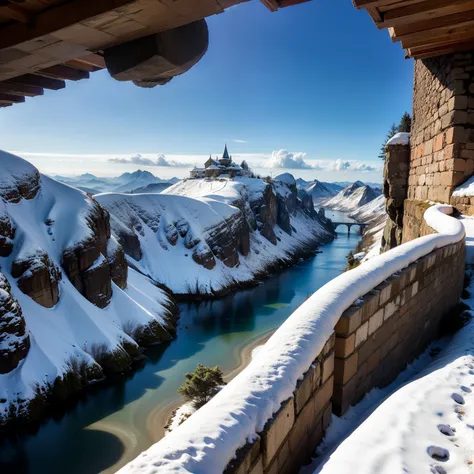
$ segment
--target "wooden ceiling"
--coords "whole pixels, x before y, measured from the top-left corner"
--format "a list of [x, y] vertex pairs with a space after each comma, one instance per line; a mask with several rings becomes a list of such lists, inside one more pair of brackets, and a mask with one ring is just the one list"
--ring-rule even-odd
[[421, 59], [465, 50], [474, 49], [474, 0], [353, 0], [354, 6], [359, 9], [366, 9], [379, 29], [388, 28], [392, 41], [399, 42], [406, 51], [406, 56]]
[[[101, 53], [104, 49], [155, 33], [178, 27], [215, 14], [223, 13], [224, 9], [249, 0], [21, 0], [0, 0], [0, 108], [25, 101], [25, 97], [42, 95], [44, 89], [58, 90], [65, 87], [65, 81], [89, 78], [89, 73], [105, 68], [105, 64]], [[260, 0], [271, 11], [309, 0]]]

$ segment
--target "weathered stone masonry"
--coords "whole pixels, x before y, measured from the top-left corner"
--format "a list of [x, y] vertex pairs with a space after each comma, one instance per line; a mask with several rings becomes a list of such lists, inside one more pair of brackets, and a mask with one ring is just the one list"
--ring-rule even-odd
[[[428, 200], [444, 203], [451, 203], [457, 210], [470, 215], [474, 214], [474, 198], [452, 198], [453, 190], [474, 174], [474, 50], [469, 52], [446, 55], [415, 61], [413, 104], [413, 118], [411, 136], [411, 148], [410, 171], [408, 185], [408, 202], [418, 203]], [[403, 241], [405, 242], [423, 234], [418, 229], [422, 224], [423, 207], [412, 204], [404, 207]]]
[[366, 294], [344, 312], [337, 324], [335, 330], [320, 354], [298, 384], [291, 398], [284, 402], [279, 410], [266, 425], [255, 442], [249, 443], [237, 452], [236, 459], [229, 464], [224, 474], [269, 474], [297, 472], [300, 466], [309, 460], [330, 422], [331, 411], [341, 416], [352, 405], [356, 404], [371, 388], [387, 386], [437, 335], [440, 321], [459, 301], [464, 281], [465, 240], [432, 252], [408, 266]]
[[440, 321], [459, 301], [463, 285], [464, 273], [465, 243], [462, 241], [432, 252], [384, 282], [362, 298], [360, 303], [356, 303], [346, 310], [336, 326], [335, 363], [335, 383], [333, 401], [334, 412], [339, 415], [344, 413], [350, 406], [356, 403], [373, 387], [382, 387], [388, 385], [409, 362], [422, 352], [426, 345], [436, 337]]
[[333, 333], [316, 359], [300, 381], [292, 397], [283, 403], [280, 409], [266, 425], [255, 442], [249, 443], [237, 452], [236, 459], [230, 462], [224, 474], [293, 474], [298, 471], [302, 464], [309, 461], [315, 449], [322, 439], [325, 430], [329, 424], [332, 411], [331, 398], [333, 393], [334, 379], [334, 352], [335, 334]]

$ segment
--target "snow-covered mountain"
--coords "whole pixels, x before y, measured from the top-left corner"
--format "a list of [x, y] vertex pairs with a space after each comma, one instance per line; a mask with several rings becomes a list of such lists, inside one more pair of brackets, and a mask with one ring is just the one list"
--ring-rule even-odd
[[151, 183], [145, 186], [140, 187], [136, 189], [131, 190], [130, 193], [133, 194], [154, 193], [160, 193], [164, 190], [172, 186], [172, 183], [168, 182], [165, 182], [161, 183]]
[[346, 187], [335, 196], [326, 200], [321, 203], [322, 206], [330, 209], [342, 211], [353, 211], [363, 206], [376, 198], [381, 194], [379, 190], [370, 187], [360, 181], [356, 181], [356, 182]]
[[269, 183], [253, 178], [184, 180], [158, 194], [102, 194], [94, 197], [110, 213], [112, 233], [123, 246], [129, 260], [134, 266], [169, 288], [175, 293], [213, 296], [256, 280], [267, 274], [275, 267], [287, 265], [296, 259], [315, 250], [317, 246], [333, 237], [327, 221], [320, 219], [314, 210], [310, 196], [304, 200], [298, 199], [293, 176], [291, 184], [282, 178]]
[[306, 181], [300, 178], [296, 180], [297, 189], [301, 192], [303, 191], [309, 194], [313, 199], [314, 204], [318, 206], [322, 201], [334, 196], [344, 188], [334, 183], [322, 182], [316, 179], [312, 181]]
[[[181, 180], [174, 177], [168, 180], [161, 179], [146, 170], [138, 170], [132, 173], [127, 172], [117, 177], [98, 177], [89, 173], [81, 174], [83, 175], [69, 177], [65, 176], [51, 176], [56, 180], [83, 190], [92, 194], [107, 192], [135, 192], [136, 189], [143, 188], [151, 184], [175, 184]], [[91, 193], [92, 190], [96, 192]]]
[[13, 419], [40, 416], [46, 406], [59, 400], [89, 383], [113, 372], [122, 372], [130, 366], [133, 358], [140, 356], [139, 346], [169, 340], [174, 329], [173, 303], [167, 291], [158, 288], [151, 279], [128, 267], [122, 247], [110, 233], [109, 214], [95, 201], [79, 190], [40, 174], [34, 166], [19, 157], [0, 151], [0, 426]]
[[385, 199], [384, 195], [379, 195], [378, 197], [357, 209], [348, 216], [360, 222], [368, 224], [364, 232], [361, 243], [359, 244], [357, 249], [363, 261], [367, 260], [380, 253], [381, 243], [385, 225], [388, 217], [385, 208]]

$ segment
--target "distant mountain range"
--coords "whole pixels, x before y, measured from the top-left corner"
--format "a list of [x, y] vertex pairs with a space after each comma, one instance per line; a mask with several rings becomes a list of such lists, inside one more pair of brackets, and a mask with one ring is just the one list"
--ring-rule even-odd
[[360, 181], [357, 181], [342, 189], [339, 193], [332, 197], [330, 197], [320, 203], [321, 206], [334, 210], [345, 211], [354, 211], [374, 200], [381, 195], [380, 189], [371, 187]]
[[[127, 172], [117, 177], [98, 177], [92, 174], [87, 173], [77, 176], [50, 176], [54, 179], [61, 182], [80, 189], [91, 194], [97, 194], [105, 192], [131, 193], [144, 192], [149, 192], [156, 193], [180, 181], [181, 180], [175, 177], [167, 180], [158, 178], [151, 173], [145, 170], [138, 170], [131, 173]], [[146, 189], [149, 185], [150, 188]]]

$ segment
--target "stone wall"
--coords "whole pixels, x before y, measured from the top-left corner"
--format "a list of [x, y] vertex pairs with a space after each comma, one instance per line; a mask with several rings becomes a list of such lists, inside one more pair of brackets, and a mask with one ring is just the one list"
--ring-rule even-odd
[[455, 187], [462, 183], [474, 173], [474, 51], [415, 60], [413, 111], [413, 118], [411, 134], [411, 158], [408, 196], [409, 200], [430, 200], [449, 204], [451, 195]]
[[259, 436], [253, 443], [249, 443], [238, 451], [236, 457], [227, 467], [224, 474], [286, 474], [291, 474], [297, 472], [302, 464], [309, 462], [315, 449], [322, 439], [325, 431], [330, 422], [332, 410], [331, 400], [334, 384], [334, 355], [335, 333], [333, 333], [318, 356], [298, 384], [291, 398], [285, 401], [279, 410], [266, 424]]
[[418, 355], [437, 334], [440, 320], [459, 302], [463, 285], [464, 273], [465, 243], [462, 241], [434, 251], [420, 259], [386, 281], [364, 296], [344, 312], [335, 329], [336, 333], [333, 408], [337, 415], [343, 414], [352, 405], [356, 403], [373, 387], [383, 387], [389, 384], [406, 365]]
[[404, 204], [403, 229], [403, 234], [402, 243], [404, 243], [425, 235], [428, 235], [435, 232], [426, 224], [424, 217], [424, 212], [432, 205], [428, 202], [415, 200], [406, 200]]
[[408, 182], [410, 158], [410, 149], [409, 145], [387, 145], [384, 169], [384, 173], [383, 192], [386, 199], [385, 207], [388, 217], [384, 230], [381, 244], [381, 248], [383, 252], [391, 249], [402, 243], [402, 235], [404, 208], [404, 201], [407, 195]]

